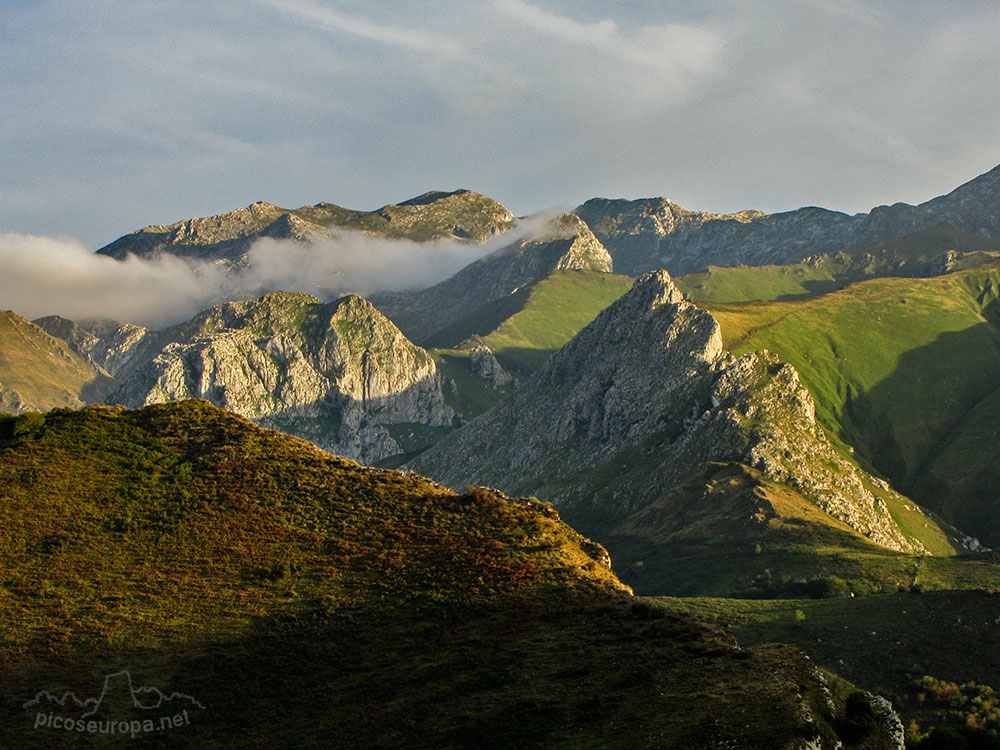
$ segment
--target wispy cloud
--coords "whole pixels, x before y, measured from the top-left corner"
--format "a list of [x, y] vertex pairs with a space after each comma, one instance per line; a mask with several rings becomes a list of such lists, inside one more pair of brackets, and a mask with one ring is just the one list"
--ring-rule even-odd
[[499, 10], [530, 30], [599, 51], [608, 57], [640, 66], [656, 68], [664, 72], [675, 72], [717, 68], [723, 41], [721, 35], [709, 29], [693, 25], [676, 23], [644, 24], [631, 33], [624, 32], [615, 20], [608, 18], [588, 23], [551, 12], [522, 0], [496, 0], [495, 5]]
[[410, 27], [385, 22], [381, 23], [302, 0], [257, 0], [258, 4], [270, 7], [308, 23], [317, 25], [322, 28], [350, 35], [381, 44], [453, 58], [464, 58], [468, 56], [462, 44], [455, 39], [424, 28]]

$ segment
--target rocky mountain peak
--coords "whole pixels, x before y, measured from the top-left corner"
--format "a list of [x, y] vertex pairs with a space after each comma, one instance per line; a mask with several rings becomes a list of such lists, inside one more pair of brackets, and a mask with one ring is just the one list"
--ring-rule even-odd
[[97, 251], [122, 260], [128, 254], [147, 256], [162, 252], [223, 262], [230, 265], [243, 263], [253, 242], [262, 237], [306, 242], [335, 237], [342, 231], [356, 231], [372, 235], [420, 242], [452, 238], [480, 241], [507, 230], [515, 224], [515, 216], [497, 201], [468, 189], [451, 192], [432, 191], [399, 204], [389, 204], [373, 211], [350, 210], [325, 201], [295, 209], [285, 209], [266, 202], [258, 202], [246, 207], [213, 216], [185, 220], [171, 225], [152, 225], [120, 238]]
[[108, 402], [136, 407], [199, 397], [262, 424], [304, 437], [327, 449], [370, 462], [401, 452], [385, 426], [409, 422], [450, 427], [455, 414], [443, 401], [440, 376], [430, 355], [410, 341], [368, 301], [353, 294], [325, 304], [307, 293], [273, 292], [252, 300], [229, 302], [214, 306], [186, 322], [158, 332], [134, 326], [120, 326], [112, 330], [90, 331], [69, 321], [53, 317], [44, 321], [52, 330], [71, 336], [78, 352], [101, 364], [116, 380], [108, 389]]
[[900, 551], [917, 548], [898, 529], [886, 506], [867, 487], [864, 473], [837, 454], [816, 422], [814, 401], [793, 367], [764, 351], [734, 359], [724, 348], [716, 318], [686, 300], [663, 269], [644, 274], [631, 289], [553, 356], [517, 393], [440, 442], [413, 462], [413, 468], [452, 485], [480, 483], [541, 497], [562, 507], [588, 508], [589, 517], [620, 518], [650, 503], [705, 461], [736, 461], [756, 469], [772, 480], [792, 484], [813, 503], [877, 543]]
[[153, 233], [170, 232], [171, 242], [181, 244], [209, 244], [229, 240], [259, 231], [272, 222], [280, 215], [283, 210], [270, 203], [259, 201], [245, 207], [213, 216], [185, 220], [169, 226], [150, 226], [139, 231], [143, 233]]
[[623, 307], [627, 305], [639, 309], [648, 310], [649, 314], [662, 305], [669, 304], [677, 305], [684, 302], [684, 295], [674, 284], [667, 270], [660, 269], [645, 274], [639, 278], [633, 286], [629, 294], [624, 297]]

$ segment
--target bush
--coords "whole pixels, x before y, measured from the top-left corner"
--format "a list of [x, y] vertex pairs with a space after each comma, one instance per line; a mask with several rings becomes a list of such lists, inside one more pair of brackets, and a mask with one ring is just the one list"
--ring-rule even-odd
[[872, 709], [871, 702], [866, 694], [860, 691], [856, 691], [848, 696], [846, 703], [844, 719], [839, 723], [838, 732], [842, 738], [851, 743], [856, 743], [860, 742], [870, 735], [876, 726], [876, 718]]
[[827, 576], [808, 581], [806, 585], [806, 593], [812, 598], [831, 598], [849, 593], [849, 588], [845, 580], [835, 576]]
[[27, 412], [17, 417], [14, 421], [12, 431], [14, 437], [26, 436], [34, 433], [40, 430], [45, 424], [45, 418], [41, 413], [32, 411], [33, 412]]

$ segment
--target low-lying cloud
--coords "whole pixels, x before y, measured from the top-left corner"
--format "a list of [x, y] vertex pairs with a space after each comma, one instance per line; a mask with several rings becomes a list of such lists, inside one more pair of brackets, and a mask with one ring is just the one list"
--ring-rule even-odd
[[423, 243], [381, 238], [350, 232], [308, 243], [291, 240], [259, 239], [251, 247], [246, 265], [231, 269], [210, 261], [185, 259], [165, 253], [147, 259], [129, 255], [123, 262], [97, 253], [75, 238], [0, 233], [0, 265], [5, 279], [0, 294], [0, 306], [29, 319], [55, 314], [74, 320], [102, 318], [157, 328], [188, 319], [196, 313], [220, 302], [251, 298], [270, 291], [310, 292], [325, 301], [350, 292], [364, 294], [381, 290], [420, 289], [441, 281], [475, 260], [520, 239], [551, 218], [550, 214], [519, 222], [516, 228], [480, 244], [453, 240]]

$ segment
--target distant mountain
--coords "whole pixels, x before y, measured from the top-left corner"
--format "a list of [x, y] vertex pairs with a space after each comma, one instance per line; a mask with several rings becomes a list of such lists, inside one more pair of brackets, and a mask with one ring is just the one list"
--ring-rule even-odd
[[418, 344], [488, 304], [505, 298], [527, 285], [545, 278], [549, 273], [559, 270], [591, 270], [609, 272], [613, 269], [611, 256], [586, 225], [576, 215], [564, 214], [522, 239], [470, 264], [451, 277], [430, 288], [418, 291], [379, 292], [370, 296], [371, 301], [409, 337]]
[[709, 266], [776, 265], [795, 263], [812, 256], [862, 253], [910, 235], [943, 226], [958, 234], [1000, 241], [1000, 165], [943, 196], [915, 206], [903, 203], [877, 207], [868, 212], [853, 216], [812, 206], [769, 215], [754, 210], [725, 215], [688, 211], [663, 198], [632, 200], [590, 199], [575, 210], [612, 254], [617, 272], [633, 276], [662, 267], [676, 275], [697, 272]]
[[453, 238], [481, 241], [514, 226], [514, 216], [499, 203], [483, 195], [467, 190], [429, 192], [399, 204], [388, 205], [371, 212], [350, 210], [326, 202], [291, 210], [263, 202], [215, 216], [185, 220], [168, 226], [154, 225], [126, 235], [99, 249], [98, 253], [121, 259], [130, 254], [146, 257], [163, 252], [178, 256], [212, 260], [231, 264], [243, 261], [253, 242], [259, 238], [290, 239], [306, 241], [334, 237], [342, 231], [357, 231], [384, 237], [420, 241]]
[[307, 438], [342, 455], [371, 462], [401, 452], [386, 426], [404, 423], [451, 427], [455, 413], [445, 404], [435, 363], [424, 351], [407, 340], [396, 327], [360, 296], [348, 296], [324, 305], [311, 295], [275, 292], [250, 302], [228, 303], [211, 308], [187, 322], [159, 332], [128, 325], [95, 334], [59, 318], [40, 319], [39, 323], [68, 336], [80, 350], [115, 376], [115, 382], [105, 395], [106, 402], [132, 407], [200, 397], [262, 424]]
[[88, 402], [99, 400], [105, 396], [110, 383], [106, 373], [82, 357], [63, 341], [10, 311], [0, 311], [0, 412], [43, 411], [58, 407], [78, 408]]
[[[742, 649], [728, 633], [687, 615], [672, 615], [632, 596], [608, 568], [607, 552], [566, 525], [550, 507], [529, 498], [511, 498], [481, 488], [457, 495], [419, 476], [362, 467], [294, 438], [270, 432], [200, 400], [131, 410], [103, 407], [0, 420], [0, 475], [5, 478], [0, 514], [0, 565], [4, 572], [0, 635], [5, 645], [0, 706], [0, 745], [23, 748], [69, 747], [87, 733], [48, 727], [54, 707], [37, 712], [38, 695], [92, 695], [102, 675], [130, 673], [168, 695], [190, 696], [205, 708], [168, 732], [151, 722], [157, 744], [188, 747], [413, 748], [480, 747], [609, 747], [797, 747], [898, 748], [903, 728], [886, 700], [863, 693], [830, 672], [821, 671], [796, 648], [774, 645]], [[98, 718], [121, 720], [122, 702], [106, 701]], [[128, 710], [136, 709], [132, 691], [121, 689]]]

